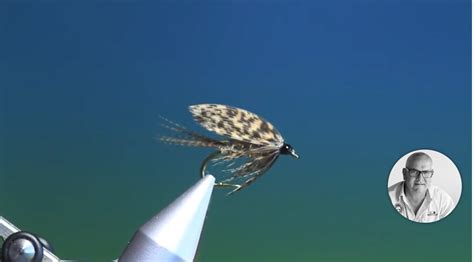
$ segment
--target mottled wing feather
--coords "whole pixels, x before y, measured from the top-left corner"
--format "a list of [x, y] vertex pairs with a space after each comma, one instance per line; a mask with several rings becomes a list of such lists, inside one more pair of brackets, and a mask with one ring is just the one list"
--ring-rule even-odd
[[225, 105], [211, 104], [190, 105], [189, 109], [196, 121], [208, 130], [227, 137], [244, 142], [259, 145], [272, 145], [276, 147], [283, 145], [283, 138], [276, 128], [272, 124], [255, 114], [245, 110]]

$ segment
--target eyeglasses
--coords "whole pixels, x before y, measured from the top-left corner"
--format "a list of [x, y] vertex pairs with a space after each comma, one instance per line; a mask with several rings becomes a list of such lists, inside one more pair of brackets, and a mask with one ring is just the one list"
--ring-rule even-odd
[[416, 177], [421, 174], [424, 178], [431, 178], [433, 176], [434, 172], [433, 170], [419, 171], [420, 170], [406, 168], [408, 175], [412, 177]]

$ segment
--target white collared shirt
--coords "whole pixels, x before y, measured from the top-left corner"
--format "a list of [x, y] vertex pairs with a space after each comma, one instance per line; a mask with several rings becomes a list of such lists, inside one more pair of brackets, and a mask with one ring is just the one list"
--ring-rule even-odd
[[388, 189], [389, 195], [393, 206], [401, 215], [415, 222], [428, 223], [437, 221], [447, 216], [454, 208], [454, 203], [451, 197], [443, 190], [435, 186], [431, 186], [428, 188], [428, 192], [416, 215], [408, 203], [404, 190], [404, 181], [392, 185]]

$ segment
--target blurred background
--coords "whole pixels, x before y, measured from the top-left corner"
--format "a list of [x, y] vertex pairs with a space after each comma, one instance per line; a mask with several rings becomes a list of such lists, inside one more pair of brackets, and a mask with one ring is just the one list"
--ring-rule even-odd
[[[162, 145], [153, 138], [161, 131], [159, 114], [205, 134], [209, 133], [193, 122], [186, 107], [200, 103], [219, 103], [241, 107], [256, 113], [273, 123], [300, 155], [300, 160], [282, 156], [267, 174], [250, 187], [228, 198], [221, 189], [214, 192], [196, 261], [449, 261], [471, 261], [471, 3], [467, 1], [369, 1], [212, 1], [208, 2], [184, 1], [7, 1], [0, 2], [0, 106], [0, 213], [19, 227], [39, 234], [51, 242], [60, 258], [93, 261], [109, 261], [118, 257], [137, 228], [198, 180], [199, 166], [210, 150]], [[391, 205], [387, 193], [388, 176], [394, 163], [406, 153], [421, 148], [438, 150], [454, 161], [461, 175], [463, 191], [456, 209], [444, 220], [426, 225], [413, 223], [398, 215]]]

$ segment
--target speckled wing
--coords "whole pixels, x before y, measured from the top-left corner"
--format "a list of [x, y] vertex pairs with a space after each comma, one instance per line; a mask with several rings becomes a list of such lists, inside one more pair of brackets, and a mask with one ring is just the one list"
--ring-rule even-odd
[[189, 109], [195, 120], [205, 128], [220, 135], [226, 136], [239, 141], [259, 145], [272, 145], [276, 147], [282, 146], [284, 141], [280, 133], [273, 126], [273, 125], [255, 114], [245, 110], [225, 105], [213, 104], [200, 104], [190, 106]]

